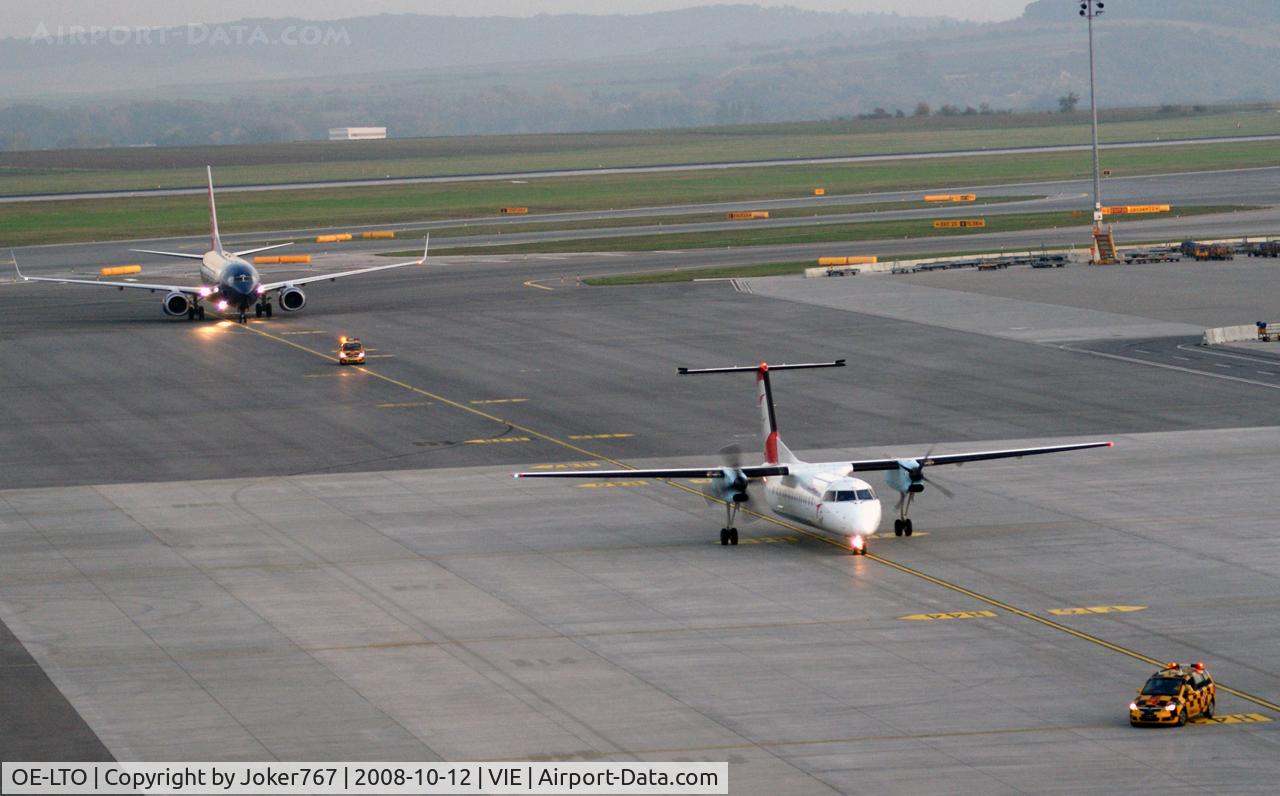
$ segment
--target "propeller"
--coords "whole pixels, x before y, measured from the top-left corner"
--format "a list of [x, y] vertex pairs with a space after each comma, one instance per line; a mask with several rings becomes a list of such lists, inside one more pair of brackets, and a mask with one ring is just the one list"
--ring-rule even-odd
[[[752, 482], [742, 471], [742, 448], [736, 443], [732, 443], [718, 450], [722, 465], [721, 477], [713, 480], [714, 495], [723, 501], [736, 503], [742, 507], [751, 510], [753, 506]], [[755, 518], [749, 514], [740, 515], [744, 521], [748, 522]]]

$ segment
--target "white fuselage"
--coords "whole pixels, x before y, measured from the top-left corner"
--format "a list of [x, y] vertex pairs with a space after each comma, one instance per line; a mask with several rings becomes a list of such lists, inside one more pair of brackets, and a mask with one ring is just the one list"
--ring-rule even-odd
[[809, 464], [796, 462], [789, 464], [791, 475], [765, 477], [765, 490], [770, 509], [780, 516], [807, 524], [837, 536], [844, 540], [854, 537], [867, 538], [878, 530], [881, 514], [881, 505], [870, 485], [861, 479], [848, 477], [848, 464]]
[[262, 300], [259, 288], [261, 283], [260, 276], [256, 269], [242, 258], [228, 255], [214, 251], [205, 252], [201, 264], [201, 278], [204, 283], [216, 288], [220, 301], [226, 301], [228, 306], [240, 310], [245, 310]]

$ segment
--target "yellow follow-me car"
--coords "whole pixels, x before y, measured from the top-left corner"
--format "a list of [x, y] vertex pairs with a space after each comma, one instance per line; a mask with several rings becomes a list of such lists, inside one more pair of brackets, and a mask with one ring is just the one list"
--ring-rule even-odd
[[1138, 696], [1129, 706], [1130, 723], [1134, 726], [1161, 725], [1183, 726], [1191, 719], [1198, 717], [1212, 718], [1216, 707], [1216, 686], [1201, 661], [1193, 665], [1183, 666], [1173, 662], [1152, 675], [1138, 692]]
[[340, 338], [340, 346], [338, 350], [338, 361], [340, 365], [357, 364], [364, 364], [366, 356], [365, 350], [359, 338], [349, 338], [344, 336]]

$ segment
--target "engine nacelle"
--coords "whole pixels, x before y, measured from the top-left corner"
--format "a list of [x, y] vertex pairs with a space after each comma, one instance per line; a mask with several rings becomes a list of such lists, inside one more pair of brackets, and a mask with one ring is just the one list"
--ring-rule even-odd
[[301, 310], [306, 305], [306, 298], [304, 292], [296, 287], [286, 287], [279, 292], [279, 304], [282, 309], [289, 312]]
[[743, 503], [750, 501], [747, 493], [748, 479], [740, 469], [726, 467], [721, 469], [721, 474], [713, 482], [718, 497], [726, 502]]
[[166, 315], [173, 317], [186, 316], [193, 305], [192, 301], [188, 295], [182, 292], [175, 291], [168, 294], [163, 301], [163, 309]]

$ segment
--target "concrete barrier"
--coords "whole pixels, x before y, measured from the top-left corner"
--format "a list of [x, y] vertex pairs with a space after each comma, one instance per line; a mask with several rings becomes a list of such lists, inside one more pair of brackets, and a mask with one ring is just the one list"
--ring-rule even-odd
[[1239, 342], [1257, 339], [1257, 324], [1249, 324], [1205, 329], [1202, 345], [1213, 345], [1232, 342]]

